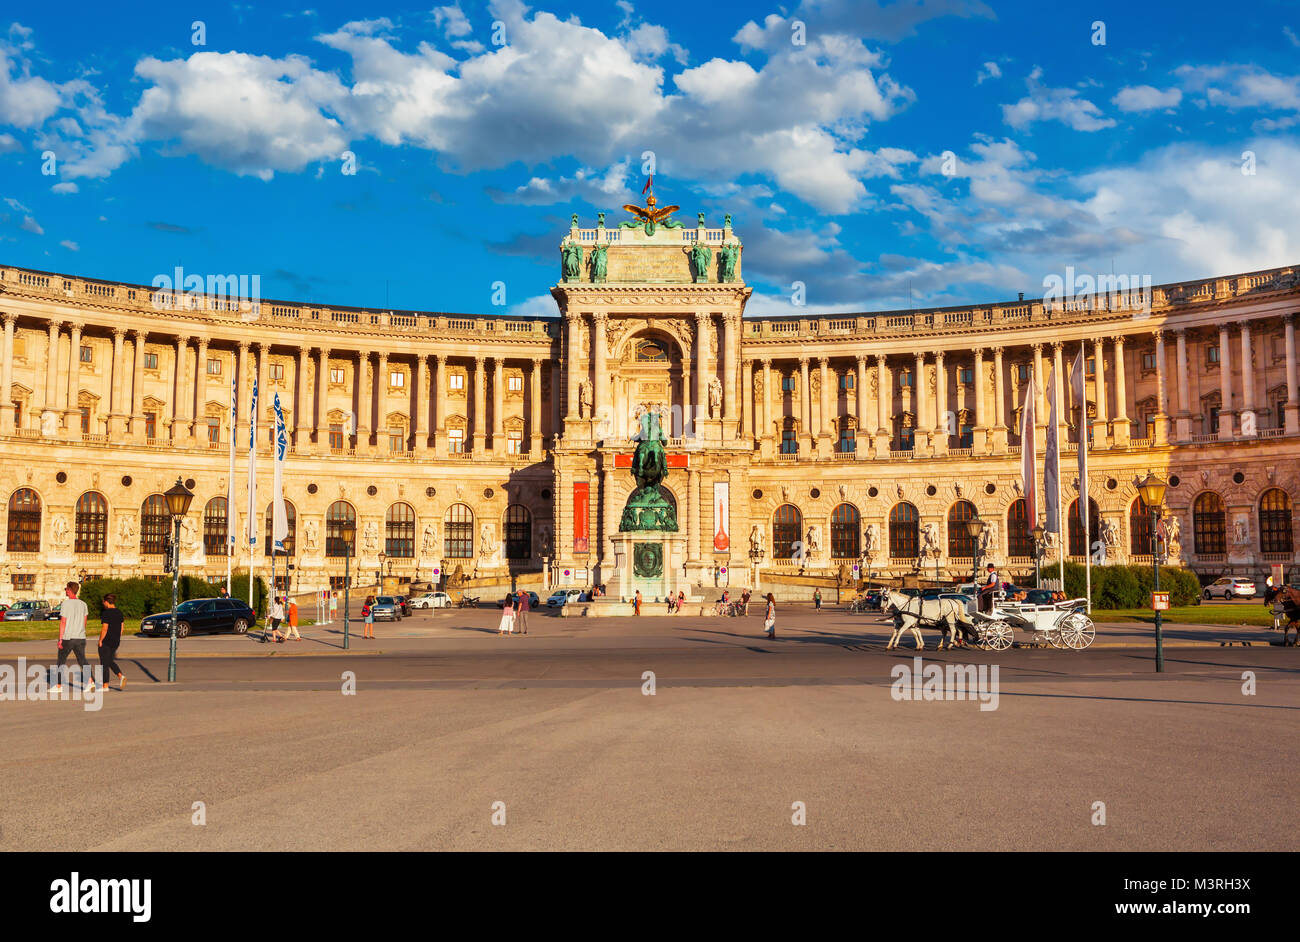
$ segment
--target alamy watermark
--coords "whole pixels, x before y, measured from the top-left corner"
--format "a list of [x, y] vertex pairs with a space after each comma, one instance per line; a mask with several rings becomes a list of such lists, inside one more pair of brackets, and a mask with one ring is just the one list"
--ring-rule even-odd
[[891, 696], [895, 701], [978, 700], [980, 712], [996, 710], [999, 702], [999, 669], [998, 665], [948, 664], [931, 663], [926, 665], [921, 657], [913, 657], [911, 666], [900, 663], [891, 668]]
[[1064, 275], [1054, 273], [1044, 276], [1042, 284], [1044, 289], [1043, 304], [1046, 309], [1128, 311], [1137, 316], [1145, 317], [1151, 315], [1153, 282], [1151, 274], [1093, 274], [1076, 272], [1074, 266], [1066, 266]]
[[157, 274], [152, 280], [151, 306], [156, 310], [218, 310], [239, 312], [254, 320], [261, 313], [260, 274], [186, 274], [181, 266], [176, 266], [171, 273]]
[[[18, 657], [16, 665], [0, 663], [0, 702], [25, 701], [60, 701], [81, 700], [86, 711], [97, 711], [102, 708], [104, 687], [102, 667], [53, 667], [47, 664], [33, 663], [29, 665], [25, 657]], [[49, 682], [52, 674], [55, 682]]]

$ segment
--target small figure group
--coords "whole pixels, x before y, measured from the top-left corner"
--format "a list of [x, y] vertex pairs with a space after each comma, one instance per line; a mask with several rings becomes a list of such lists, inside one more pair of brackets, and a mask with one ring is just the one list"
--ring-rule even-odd
[[[67, 658], [70, 652], [74, 657], [85, 679], [84, 690], [88, 693], [95, 690], [95, 682], [86, 670], [85, 651], [88, 607], [84, 601], [78, 598], [80, 583], [69, 581], [65, 587], [65, 599], [60, 607], [59, 633], [57, 645], [57, 674], [55, 684], [50, 688], [52, 693], [62, 693]], [[119, 691], [124, 688], [125, 680], [116, 660], [116, 653], [121, 641], [121, 633], [124, 617], [121, 611], [116, 608], [116, 594], [109, 593], [103, 597], [100, 617], [101, 625], [98, 647], [98, 652], [105, 689], [110, 688], [110, 677], [117, 675]]]
[[507, 596], [503, 602], [502, 615], [498, 629], [499, 635], [513, 634], [517, 631], [522, 634], [526, 634], [528, 622], [527, 615], [531, 608], [531, 599], [526, 591], [520, 590]]
[[[263, 643], [270, 641], [280, 643], [289, 640], [302, 641], [301, 635], [298, 630], [298, 614], [296, 602], [284, 596], [277, 595], [273, 599], [267, 614], [267, 620], [268, 630], [264, 630], [262, 638]], [[283, 635], [279, 631], [281, 624], [285, 624], [286, 629]]]
[[667, 599], [667, 608], [668, 614], [675, 614], [681, 611], [684, 604], [684, 592], [680, 590], [676, 596], [669, 595]]

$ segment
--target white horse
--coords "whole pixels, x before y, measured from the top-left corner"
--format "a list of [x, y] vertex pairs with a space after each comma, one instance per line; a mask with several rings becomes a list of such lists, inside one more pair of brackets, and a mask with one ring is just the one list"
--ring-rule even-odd
[[916, 641], [916, 650], [925, 647], [919, 628], [921, 623], [938, 627], [942, 634], [936, 649], [943, 650], [945, 634], [952, 648], [959, 622], [971, 624], [965, 605], [953, 599], [939, 598], [922, 600], [919, 596], [910, 596], [887, 589], [884, 594], [885, 603], [882, 607], [886, 612], [893, 611], [895, 615], [895, 630], [886, 646], [886, 650], [898, 647], [903, 632], [910, 629]]

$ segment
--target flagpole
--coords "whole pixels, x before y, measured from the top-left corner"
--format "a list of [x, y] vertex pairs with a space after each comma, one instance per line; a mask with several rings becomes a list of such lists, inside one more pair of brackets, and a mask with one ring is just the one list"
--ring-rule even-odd
[[248, 488], [248, 516], [246, 536], [249, 548], [250, 575], [249, 582], [249, 607], [255, 609], [254, 598], [255, 551], [257, 530], [256, 523], [256, 440], [258, 393], [258, 383], [255, 378], [253, 382], [250, 421]]
[[226, 555], [227, 561], [226, 588], [227, 596], [233, 598], [232, 574], [233, 558], [235, 551], [235, 535], [231, 522], [235, 512], [234, 502], [235, 486], [234, 488], [236, 439], [237, 377], [231, 376], [231, 403], [229, 433], [229, 469], [227, 481], [227, 538]]
[[[1085, 549], [1085, 581], [1088, 612], [1091, 613], [1091, 562], [1092, 552], [1090, 528], [1090, 497], [1087, 477], [1088, 469], [1087, 461], [1088, 435], [1089, 429], [1086, 411], [1086, 386], [1081, 381], [1080, 404], [1080, 492], [1079, 503]], [[1086, 352], [1084, 343], [1081, 339], [1080, 358], [1085, 367], [1084, 375], [1086, 379]], [[1099, 361], [1095, 369], [1102, 368]]]

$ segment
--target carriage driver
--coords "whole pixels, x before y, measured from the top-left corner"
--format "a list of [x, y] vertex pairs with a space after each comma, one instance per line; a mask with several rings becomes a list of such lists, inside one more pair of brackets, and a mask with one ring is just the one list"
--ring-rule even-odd
[[979, 590], [979, 609], [981, 613], [991, 614], [993, 609], [994, 594], [1000, 585], [1000, 580], [994, 564], [990, 563], [986, 568], [987, 572], [985, 580]]

